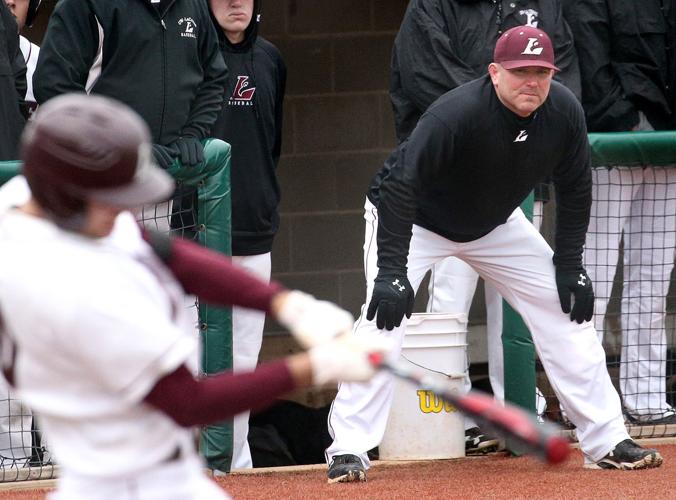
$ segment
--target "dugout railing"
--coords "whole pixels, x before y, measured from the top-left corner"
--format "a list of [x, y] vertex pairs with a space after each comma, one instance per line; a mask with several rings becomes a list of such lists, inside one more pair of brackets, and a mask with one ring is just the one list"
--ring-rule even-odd
[[[676, 232], [676, 131], [600, 133], [589, 134], [592, 156], [592, 170], [594, 185], [594, 202], [584, 255], [586, 269], [592, 279], [596, 296], [595, 325], [602, 338], [611, 379], [621, 395], [626, 423], [632, 436], [638, 438], [676, 436], [676, 424], [658, 421], [663, 415], [657, 406], [662, 401], [674, 407], [676, 403], [676, 278], [674, 270]], [[554, 394], [541, 365], [537, 363], [538, 386], [543, 392], [547, 403], [546, 418], [572, 427]], [[506, 381], [514, 377], [506, 370]]]
[[[136, 216], [141, 225], [147, 228], [195, 240], [207, 247], [225, 254], [231, 255], [231, 204], [230, 181], [231, 157], [230, 145], [220, 140], [210, 139], [204, 141], [204, 162], [193, 167], [184, 167], [177, 161], [168, 169], [178, 184], [172, 199], [160, 204], [143, 207]], [[39, 419], [3, 385], [0, 395], [0, 482], [55, 478], [58, 468], [58, 457], [52, 457], [47, 437], [43, 437], [39, 429]], [[186, 307], [195, 308], [195, 334], [199, 335], [201, 348], [199, 364], [201, 373], [206, 376], [232, 368], [232, 330], [230, 309], [216, 307], [187, 299]], [[200, 429], [200, 450], [210, 468], [226, 472], [230, 470], [232, 454], [232, 422], [228, 421]], [[18, 161], [0, 162], [0, 184], [4, 184], [19, 173], [21, 165]]]

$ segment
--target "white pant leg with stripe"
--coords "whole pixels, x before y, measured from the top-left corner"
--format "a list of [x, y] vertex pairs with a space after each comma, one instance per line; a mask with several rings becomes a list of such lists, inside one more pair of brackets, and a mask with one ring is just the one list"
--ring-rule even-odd
[[[531, 332], [536, 349], [558, 398], [567, 410], [570, 420], [576, 425], [578, 440], [588, 459], [596, 461], [604, 456], [619, 442], [629, 437], [624, 426], [619, 397], [612, 384], [605, 365], [605, 354], [591, 323], [577, 324], [561, 311], [555, 280], [551, 248], [518, 208], [506, 222], [481, 239], [466, 243], [455, 243], [414, 224], [408, 260], [408, 278], [416, 291], [426, 271], [435, 263], [448, 256], [457, 256], [469, 264], [518, 311]], [[389, 374], [381, 373], [367, 383], [341, 383], [329, 416], [329, 431], [334, 440], [326, 452], [327, 462], [334, 456], [348, 453], [358, 455], [368, 468], [369, 462], [366, 452], [381, 443], [392, 403], [393, 381]], [[377, 212], [367, 201], [366, 212], [365, 266], [367, 282], [366, 305], [370, 301], [374, 280], [377, 274]], [[395, 340], [395, 357], [400, 352], [406, 323], [391, 331], [377, 329], [374, 321], [366, 321], [364, 307], [355, 325], [355, 335], [387, 335]]]

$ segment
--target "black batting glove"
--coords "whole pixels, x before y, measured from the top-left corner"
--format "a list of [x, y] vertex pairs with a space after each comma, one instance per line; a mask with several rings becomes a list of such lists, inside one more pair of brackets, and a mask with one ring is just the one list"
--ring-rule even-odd
[[366, 319], [370, 321], [377, 315], [376, 323], [378, 329], [384, 329], [391, 330], [396, 327], [400, 326], [405, 314], [409, 319], [413, 311], [414, 301], [414, 295], [413, 290], [405, 273], [379, 273], [374, 282], [374, 287], [371, 301], [368, 307]]
[[162, 169], [167, 170], [172, 164], [174, 160], [175, 155], [170, 148], [157, 144], [153, 144], [152, 147], [154, 157], [156, 162]]
[[[594, 307], [594, 295], [592, 283], [586, 272], [581, 266], [577, 268], [562, 269], [556, 268], [556, 283], [562, 310], [566, 314], [570, 313], [570, 319], [580, 324], [584, 321], [589, 321], [592, 319]], [[573, 297], [573, 304], [571, 309], [571, 294]]]
[[204, 161], [203, 146], [200, 140], [195, 137], [186, 136], [184, 137], [180, 137], [174, 144], [176, 150], [177, 150], [179, 158], [183, 166], [193, 167]]

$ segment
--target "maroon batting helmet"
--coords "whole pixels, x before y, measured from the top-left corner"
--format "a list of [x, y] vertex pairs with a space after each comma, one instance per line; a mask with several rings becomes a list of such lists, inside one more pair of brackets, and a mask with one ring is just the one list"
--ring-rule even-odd
[[165, 199], [173, 192], [174, 184], [170, 176], [156, 165], [152, 156], [149, 130], [142, 118], [124, 104], [106, 97], [75, 93], [56, 97], [39, 107], [33, 120], [28, 123], [21, 138], [21, 155], [23, 162], [23, 173], [38, 204], [51, 215], [58, 224], [70, 229], [76, 229], [81, 221], [88, 200], [94, 200], [124, 208], [131, 208]]

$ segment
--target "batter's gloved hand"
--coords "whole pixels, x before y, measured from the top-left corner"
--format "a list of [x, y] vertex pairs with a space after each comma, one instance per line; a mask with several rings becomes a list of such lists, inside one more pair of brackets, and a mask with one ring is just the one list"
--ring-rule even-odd
[[382, 336], [357, 336], [349, 332], [311, 349], [308, 352], [312, 369], [312, 377], [314, 385], [322, 385], [330, 382], [337, 383], [342, 381], [351, 382], [363, 382], [368, 380], [376, 374], [377, 370], [370, 356], [375, 356], [377, 360], [388, 356], [393, 346], [392, 340]]
[[279, 306], [275, 312], [277, 320], [292, 333], [301, 346], [307, 348], [326, 343], [334, 338], [352, 330], [354, 319], [351, 314], [331, 302], [318, 300], [308, 294], [296, 290], [287, 292], [281, 297]]
[[200, 163], [204, 160], [203, 146], [200, 140], [195, 137], [187, 136], [179, 138], [174, 144], [176, 150], [177, 150], [179, 159], [184, 166], [193, 167]]
[[385, 273], [379, 273], [375, 280], [372, 297], [367, 312], [367, 320], [373, 320], [377, 312], [376, 324], [378, 329], [384, 329], [391, 330], [396, 327], [399, 327], [405, 314], [408, 319], [411, 316], [414, 304], [414, 295], [413, 290], [405, 274]]
[[[575, 321], [580, 324], [584, 321], [590, 321], [593, 315], [594, 305], [594, 295], [592, 283], [585, 270], [582, 267], [570, 269], [556, 269], [556, 281], [561, 307], [564, 313], [570, 313], [571, 321]], [[573, 297], [573, 304], [571, 310], [571, 294]]]
[[166, 170], [170, 167], [174, 160], [174, 155], [171, 149], [165, 146], [157, 144], [153, 144], [152, 147], [154, 157], [156, 162], [162, 169]]

